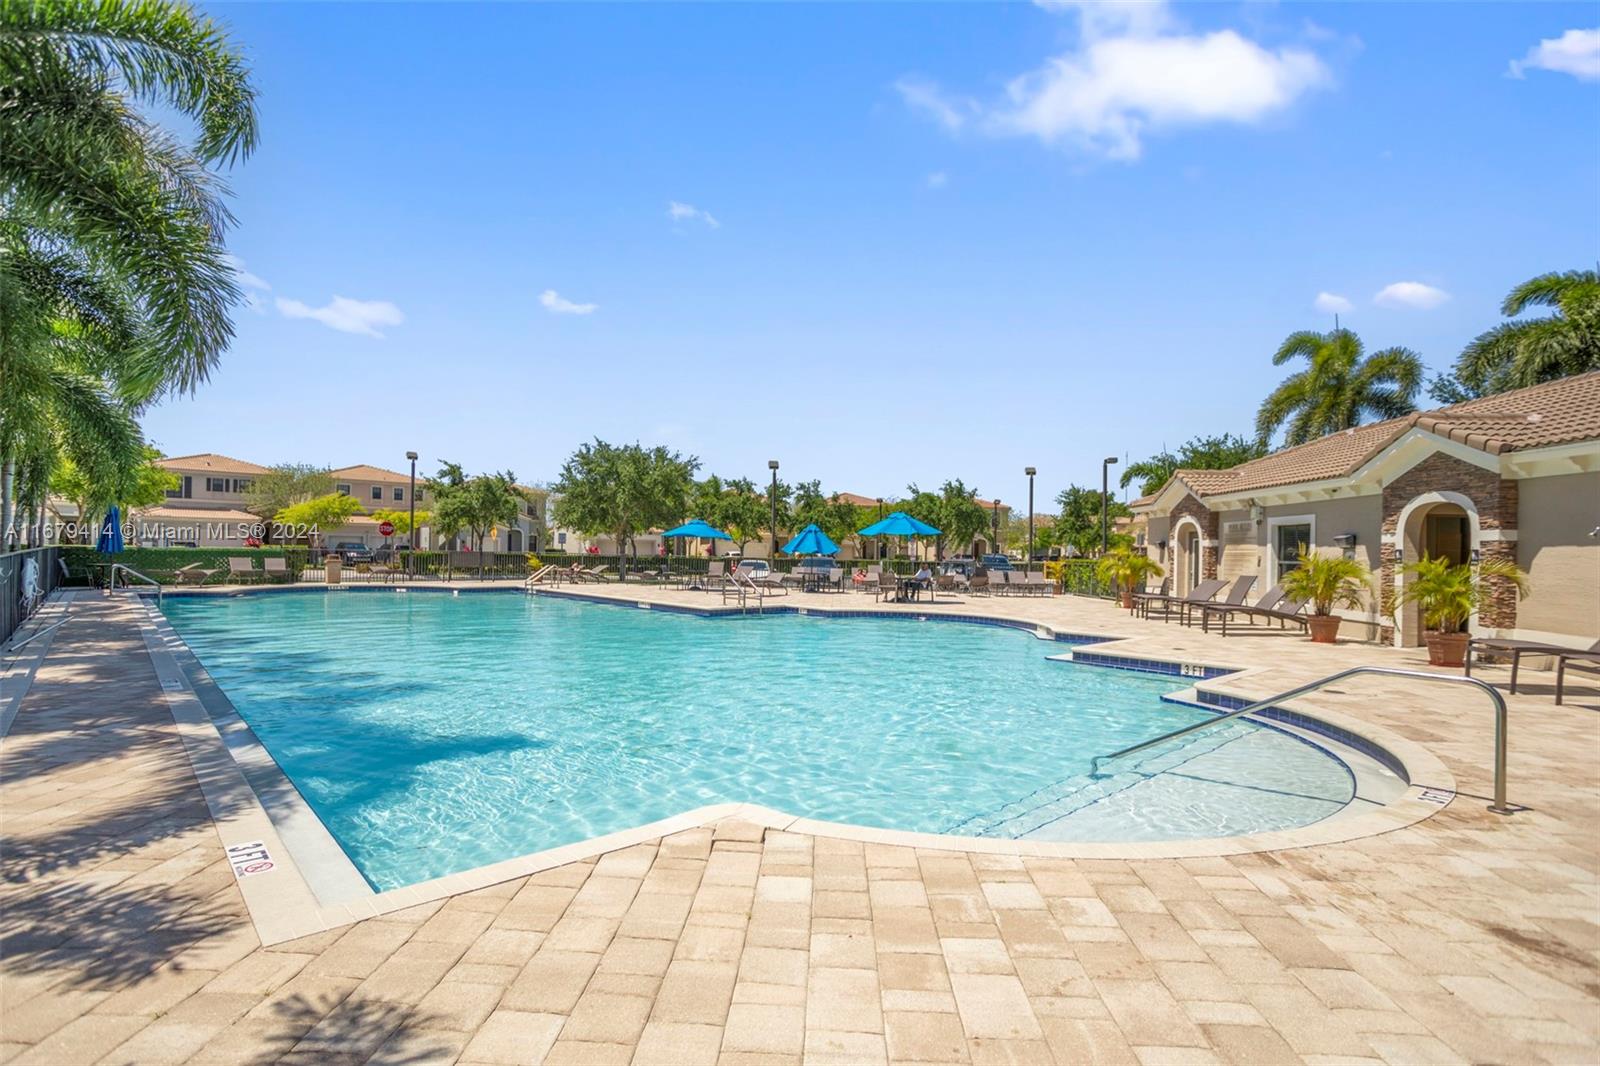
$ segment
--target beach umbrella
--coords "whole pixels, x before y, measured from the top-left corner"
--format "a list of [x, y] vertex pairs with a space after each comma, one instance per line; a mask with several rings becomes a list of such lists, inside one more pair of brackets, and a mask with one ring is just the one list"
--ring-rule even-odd
[[689, 537], [705, 539], [733, 540], [730, 535], [713, 527], [702, 519], [695, 519], [680, 526], [667, 531], [661, 535], [666, 538], [677, 537]]
[[124, 550], [124, 540], [122, 532], [119, 508], [114, 503], [109, 509], [100, 533], [97, 545], [97, 550], [102, 553], [111, 554], [119, 553]]
[[920, 536], [938, 536], [940, 530], [901, 511], [891, 513], [881, 520], [857, 532], [863, 537], [885, 536], [899, 536], [905, 538]]
[[[717, 529], [702, 519], [695, 519], [673, 529], [665, 531], [662, 535], [663, 539], [676, 537], [683, 538], [695, 538], [713, 541], [734, 539], [727, 533]], [[680, 543], [680, 552], [682, 547]]]
[[782, 548], [783, 552], [793, 555], [833, 555], [840, 550], [839, 546], [833, 541], [815, 524], [809, 524], [804, 528]]

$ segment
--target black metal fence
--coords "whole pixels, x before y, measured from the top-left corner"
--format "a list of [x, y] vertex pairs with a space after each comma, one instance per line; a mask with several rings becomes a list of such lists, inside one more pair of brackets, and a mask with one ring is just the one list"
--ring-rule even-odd
[[[8, 641], [17, 628], [37, 609], [60, 582], [59, 549], [55, 547], [44, 547], [0, 554], [0, 643]], [[32, 581], [24, 582], [25, 575]], [[31, 559], [33, 567], [27, 565]]]

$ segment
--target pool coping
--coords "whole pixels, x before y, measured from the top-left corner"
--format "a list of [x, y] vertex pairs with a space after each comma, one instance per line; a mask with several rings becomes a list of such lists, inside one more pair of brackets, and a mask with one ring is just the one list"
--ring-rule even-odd
[[[735, 802], [707, 805], [642, 825], [389, 890], [373, 890], [237, 712], [151, 599], [141, 595], [136, 619], [182, 741], [224, 848], [245, 858], [233, 867], [259, 939], [269, 945], [486, 887], [726, 819], [749, 821], [770, 828], [858, 842], [941, 851], [1064, 859], [1148, 859], [1214, 857], [1334, 844], [1409, 827], [1442, 810], [1455, 796], [1455, 778], [1445, 764], [1425, 748], [1385, 728], [1320, 706], [1314, 714], [1277, 708], [1300, 728], [1326, 727], [1383, 750], [1400, 766], [1406, 789], [1397, 799], [1380, 807], [1341, 811], [1303, 827], [1238, 836], [1177, 841], [1092, 843], [968, 837], [877, 828], [801, 817], [755, 804]], [[1039, 623], [991, 615], [920, 615], [915, 609], [844, 610], [786, 605], [781, 613], [951, 621], [995, 625], [1031, 632], [1038, 639], [1092, 643], [1087, 663], [1193, 679], [1198, 700], [1219, 705], [1252, 700], [1237, 687], [1267, 669], [1104, 653], [1102, 646], [1130, 638], [1117, 634], [1066, 634]], [[249, 777], [275, 774], [272, 805], [289, 818], [284, 834]], [[747, 611], [651, 604], [645, 608], [712, 617], [739, 617]], [[631, 603], [617, 598], [539, 590], [537, 594], [592, 601], [625, 608]], [[341, 883], [351, 895], [330, 901], [319, 898], [312, 879], [322, 886]], [[477, 592], [524, 590], [478, 587]], [[351, 873], [366, 891], [355, 893]], [[316, 841], [319, 831], [334, 850]], [[469, 591], [429, 586], [428, 591]]]

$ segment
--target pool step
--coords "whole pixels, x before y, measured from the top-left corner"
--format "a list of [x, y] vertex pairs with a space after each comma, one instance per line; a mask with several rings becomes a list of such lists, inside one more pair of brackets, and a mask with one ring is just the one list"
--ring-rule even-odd
[[946, 832], [962, 835], [997, 837], [1016, 839], [1027, 836], [1108, 798], [1146, 783], [1159, 774], [1173, 770], [1251, 733], [1254, 727], [1238, 723], [1229, 723], [1166, 747], [1154, 750], [1145, 758], [1130, 761], [1115, 773], [1103, 777], [1081, 774], [1042, 788], [1004, 807], [975, 815], [951, 827]]

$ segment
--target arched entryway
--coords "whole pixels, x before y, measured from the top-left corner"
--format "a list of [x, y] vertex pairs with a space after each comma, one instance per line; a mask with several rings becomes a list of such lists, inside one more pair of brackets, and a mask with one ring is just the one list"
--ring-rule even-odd
[[1170, 575], [1178, 595], [1186, 595], [1202, 580], [1202, 544], [1200, 527], [1194, 519], [1186, 517], [1179, 522], [1174, 531], [1173, 565]]
[[524, 535], [522, 530], [514, 528], [510, 528], [507, 533], [507, 551], [513, 553], [523, 552], [524, 548]]
[[[1416, 497], [1402, 511], [1396, 524], [1402, 563], [1414, 562], [1424, 558], [1445, 558], [1453, 565], [1471, 562], [1479, 549], [1481, 537], [1478, 511], [1472, 499], [1462, 494], [1453, 492], [1435, 492]], [[1417, 646], [1423, 642], [1422, 624], [1416, 605], [1409, 604], [1400, 609], [1396, 629], [1396, 643], [1401, 646]], [[1405, 576], [1397, 569], [1395, 575], [1395, 592], [1397, 597], [1405, 582]], [[1475, 629], [1477, 621], [1475, 614], [1469, 622], [1469, 629]]]

